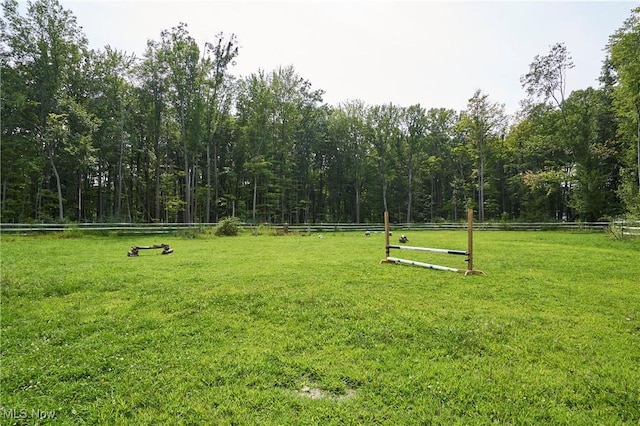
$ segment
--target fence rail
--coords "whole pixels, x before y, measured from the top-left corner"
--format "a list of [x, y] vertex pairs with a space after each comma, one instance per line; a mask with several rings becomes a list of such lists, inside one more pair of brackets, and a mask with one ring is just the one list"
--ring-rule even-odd
[[623, 236], [629, 236], [640, 237], [640, 226], [626, 226], [622, 225], [620, 229]]
[[[218, 223], [159, 223], [149, 224], [127, 223], [73, 223], [67, 224], [33, 223], [24, 224], [4, 223], [0, 225], [0, 232], [4, 233], [21, 234], [80, 231], [84, 232], [134, 234], [166, 234], [189, 230], [208, 229], [216, 227]], [[598, 231], [605, 232], [615, 229], [623, 236], [640, 236], [640, 220], [626, 220], [609, 222], [550, 222], [528, 223], [488, 222], [474, 224], [474, 230], [483, 231], [511, 230], [530, 231], [558, 230], [575, 231]], [[321, 232], [336, 232], [355, 231], [384, 232], [384, 223], [372, 223], [364, 224], [342, 223], [286, 224], [267, 224], [255, 225], [241, 222], [240, 226], [245, 229], [252, 229], [258, 226], [268, 229], [308, 233]], [[444, 230], [459, 230], [466, 229], [466, 223], [398, 223], [389, 225], [392, 231]]]

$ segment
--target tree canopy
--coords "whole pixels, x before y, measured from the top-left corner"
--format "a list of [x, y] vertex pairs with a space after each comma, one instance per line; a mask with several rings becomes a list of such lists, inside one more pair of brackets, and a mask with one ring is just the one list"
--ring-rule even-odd
[[462, 111], [411, 105], [368, 105], [357, 99], [330, 106], [323, 101], [323, 92], [290, 66], [239, 76], [233, 74], [234, 60], [241, 53], [236, 35], [220, 33], [200, 47], [183, 22], [149, 40], [141, 57], [109, 47], [92, 51], [72, 12], [63, 8], [57, 0], [34, 0], [22, 15], [15, 0], [2, 2], [0, 57], [2, 69], [0, 208], [2, 222], [49, 221], [214, 222], [230, 216], [257, 223], [380, 222], [385, 209], [395, 222], [462, 220], [465, 207], [477, 208], [480, 220], [594, 220], [623, 215], [640, 215], [640, 8], [635, 9], [607, 43], [599, 86], [566, 93], [566, 71], [574, 66], [569, 48], [560, 41], [535, 57], [519, 79], [528, 94], [515, 118], [507, 116], [502, 104], [478, 88]]

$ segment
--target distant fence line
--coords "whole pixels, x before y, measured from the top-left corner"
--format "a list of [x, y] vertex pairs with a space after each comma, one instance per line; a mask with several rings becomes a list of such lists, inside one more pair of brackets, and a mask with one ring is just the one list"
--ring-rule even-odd
[[[22, 234], [73, 231], [92, 232], [107, 232], [133, 234], [167, 234], [182, 231], [215, 228], [218, 223], [152, 223], [148, 224], [134, 223], [67, 223], [63, 224], [41, 223], [18, 224], [12, 223], [2, 223], [0, 227], [0, 232]], [[494, 222], [474, 223], [474, 230], [483, 231], [511, 230], [532, 231], [558, 230], [577, 231], [615, 231], [618, 235], [629, 236], [640, 236], [640, 220], [619, 220], [610, 222], [554, 222], [524, 223]], [[303, 224], [259, 224], [241, 223], [240, 226], [245, 229], [253, 229], [257, 227], [293, 232], [336, 232], [355, 231], [384, 232], [384, 223], [325, 223]], [[392, 231], [449, 230], [457, 230], [466, 229], [466, 223], [398, 223], [390, 225]]]
[[629, 236], [640, 237], [640, 226], [623, 226], [622, 225], [621, 230], [622, 235], [627, 236]]

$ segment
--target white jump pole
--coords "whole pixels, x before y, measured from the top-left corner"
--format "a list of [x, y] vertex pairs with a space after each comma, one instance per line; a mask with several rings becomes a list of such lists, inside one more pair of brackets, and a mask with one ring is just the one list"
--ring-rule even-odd
[[447, 254], [460, 255], [468, 255], [468, 252], [464, 251], [456, 250], [441, 249], [433, 248], [420, 247], [410, 246], [404, 246], [392, 245], [388, 247], [391, 249], [410, 250], [423, 251], [439, 253]]
[[408, 264], [409, 265], [422, 267], [437, 270], [449, 271], [454, 272], [466, 272], [462, 270], [439, 265], [430, 264], [422, 262], [391, 257], [388, 257], [387, 260], [390, 263]]

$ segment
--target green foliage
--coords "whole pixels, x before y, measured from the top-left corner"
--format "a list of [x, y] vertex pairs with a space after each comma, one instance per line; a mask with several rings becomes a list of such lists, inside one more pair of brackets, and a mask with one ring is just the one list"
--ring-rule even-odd
[[466, 140], [474, 147], [473, 158], [477, 158], [477, 165], [476, 172], [478, 179], [477, 185], [478, 191], [478, 217], [480, 222], [485, 221], [485, 169], [488, 155], [491, 149], [491, 143], [497, 145], [497, 141], [501, 140], [506, 132], [507, 119], [503, 104], [489, 102], [487, 94], [484, 94], [478, 89], [468, 103], [467, 110], [463, 112], [459, 123], [460, 129], [463, 133]]
[[234, 217], [228, 217], [220, 220], [220, 221], [215, 230], [215, 236], [236, 236], [240, 233], [241, 229], [239, 219]]
[[[384, 252], [383, 234], [325, 233], [323, 239], [304, 237], [274, 238], [245, 235], [231, 239], [162, 237], [175, 251], [167, 257], [148, 250], [136, 258], [125, 257], [130, 246], [158, 244], [157, 237], [87, 238], [63, 240], [40, 237], [2, 236], [2, 415], [24, 408], [56, 413], [55, 423], [200, 424], [435, 424], [638, 424], [640, 389], [637, 379], [640, 316], [638, 287], [640, 240], [615, 240], [603, 233], [476, 232], [475, 266], [488, 272], [486, 276], [472, 276], [378, 263]], [[411, 232], [410, 243], [420, 246], [464, 248], [466, 232]], [[414, 252], [415, 258], [453, 266], [465, 263], [459, 257]]]
[[10, 222], [63, 220], [96, 221], [212, 223], [225, 216], [236, 216], [255, 223], [380, 222], [381, 211], [389, 210], [393, 221], [458, 220], [468, 198], [477, 203], [480, 221], [498, 219], [505, 212], [510, 218], [594, 220], [603, 215], [638, 213], [640, 180], [640, 92], [638, 8], [611, 37], [604, 63], [601, 88], [565, 93], [567, 71], [573, 67], [569, 50], [562, 42], [552, 45], [548, 53], [536, 56], [521, 81], [529, 96], [511, 129], [506, 129], [503, 107], [478, 90], [473, 94], [466, 111], [387, 104], [367, 105], [357, 99], [331, 107], [322, 102], [323, 93], [290, 66], [234, 78], [231, 69], [239, 52], [236, 36], [220, 34], [202, 44], [195, 40], [184, 23], [161, 32], [156, 40], [150, 39], [141, 58], [109, 48], [89, 52], [88, 43], [72, 12], [55, 0], [36, 0], [21, 9], [15, 0], [2, 2], [2, 141], [0, 145], [1, 219]]
[[619, 193], [630, 214], [637, 214], [640, 210], [640, 150], [640, 7], [638, 7], [611, 38], [608, 47], [610, 57], [608, 63], [615, 72], [618, 82], [613, 91], [615, 111], [620, 123], [619, 135], [622, 140], [626, 141], [623, 160], [625, 165], [622, 175], [622, 183]]
[[621, 186], [619, 190], [620, 197], [623, 199], [626, 205], [628, 214], [632, 217], [640, 217], [640, 187], [636, 186], [632, 179], [627, 179]]

